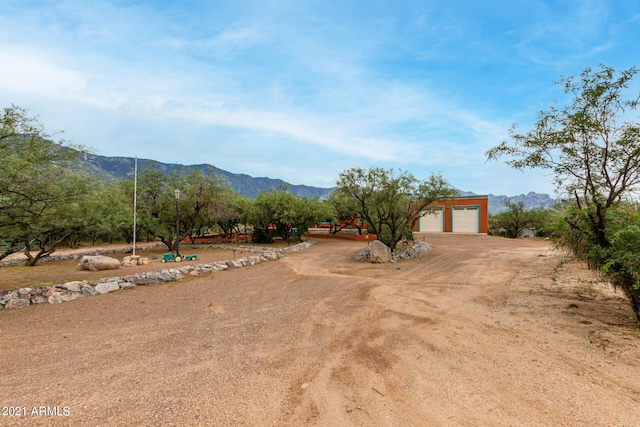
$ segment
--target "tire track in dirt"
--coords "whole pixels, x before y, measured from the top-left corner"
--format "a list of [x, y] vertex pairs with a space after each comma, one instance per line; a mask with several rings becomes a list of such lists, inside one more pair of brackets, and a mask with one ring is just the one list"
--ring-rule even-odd
[[434, 249], [424, 257], [393, 264], [357, 263], [354, 258], [362, 243], [323, 241], [305, 251], [290, 253], [278, 261], [177, 282], [76, 300], [70, 303], [0, 313], [0, 358], [6, 361], [0, 399], [3, 404], [69, 404], [72, 415], [69, 419], [10, 419], [8, 425], [361, 425], [640, 425], [637, 409], [640, 395], [640, 336], [627, 303], [598, 286], [584, 269], [570, 264], [555, 272], [559, 259], [545, 242], [501, 239], [484, 236], [428, 235]]
[[[553, 342], [539, 338], [534, 330], [524, 333], [508, 323], [524, 323], [529, 319], [521, 313], [500, 305], [537, 281], [549, 281], [556, 261], [548, 245], [540, 242], [509, 248], [509, 244], [493, 248], [491, 240], [488, 249], [472, 244], [461, 249], [437, 248], [422, 259], [381, 266], [365, 264], [337, 267], [328, 256], [316, 255], [314, 268], [298, 267], [297, 271], [308, 275], [319, 274], [324, 277], [351, 275], [356, 281], [348, 287], [360, 289], [359, 296], [344, 289], [329, 296], [308, 319], [317, 322], [337, 314], [326, 307], [342, 307], [346, 298], [351, 300], [352, 314], [332, 324], [327, 353], [313, 351], [324, 346], [307, 329], [301, 338], [313, 369], [295, 372], [285, 420], [291, 425], [313, 422], [323, 426], [338, 418], [350, 425], [422, 425], [426, 423], [472, 425], [528, 424], [533, 419], [542, 424], [572, 425], [585, 423], [585, 409], [592, 404], [611, 409], [616, 406], [615, 399], [604, 403], [591, 394], [588, 399], [567, 393], [566, 384], [576, 383], [575, 372], [582, 372], [577, 384], [588, 389], [592, 386], [585, 378], [597, 379], [608, 395], [623, 399], [630, 409], [639, 386], [605, 377], [597, 366], [592, 372], [580, 358], [552, 350]], [[623, 423], [637, 420], [631, 410], [613, 416], [607, 415], [592, 416], [587, 423], [604, 424], [611, 418]], [[535, 322], [544, 328], [544, 320]]]

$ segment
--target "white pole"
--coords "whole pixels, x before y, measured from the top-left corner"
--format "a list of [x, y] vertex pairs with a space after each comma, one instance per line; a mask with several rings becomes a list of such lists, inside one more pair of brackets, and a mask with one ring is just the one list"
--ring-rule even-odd
[[135, 256], [136, 246], [136, 226], [137, 192], [137, 156], [135, 156], [134, 171], [134, 205], [133, 209], [134, 213], [133, 218], [133, 244], [132, 255]]

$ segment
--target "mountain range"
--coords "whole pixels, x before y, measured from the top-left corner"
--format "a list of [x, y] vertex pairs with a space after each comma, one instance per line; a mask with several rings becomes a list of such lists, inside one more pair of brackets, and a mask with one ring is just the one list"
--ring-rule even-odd
[[[166, 173], [184, 168], [188, 171], [196, 169], [208, 174], [213, 173], [227, 181], [231, 188], [238, 193], [249, 198], [255, 198], [260, 192], [283, 185], [288, 185], [292, 193], [302, 196], [317, 198], [325, 198], [332, 192], [334, 188], [325, 188], [302, 185], [292, 185], [280, 179], [275, 179], [264, 177], [252, 177], [248, 175], [232, 173], [208, 164], [191, 165], [187, 166], [163, 163], [147, 159], [138, 159], [138, 166], [139, 170], [155, 165]], [[127, 157], [107, 157], [84, 152], [80, 158], [80, 167], [101, 179], [112, 180], [130, 177], [133, 178], [134, 172], [135, 158]], [[530, 192], [516, 196], [494, 195], [489, 193], [489, 214], [495, 214], [505, 210], [504, 203], [507, 199], [514, 203], [522, 202], [527, 210], [542, 207], [551, 207], [555, 201], [547, 194]], [[476, 195], [472, 192], [460, 191], [460, 195], [467, 196]]]
[[[234, 191], [249, 198], [255, 198], [259, 192], [283, 185], [290, 185], [290, 191], [294, 194], [316, 198], [325, 198], [334, 190], [330, 188], [324, 188], [302, 185], [292, 185], [282, 180], [263, 177], [255, 178], [245, 174], [237, 174], [229, 172], [208, 164], [191, 165], [187, 166], [162, 163], [147, 159], [138, 159], [138, 166], [139, 170], [153, 166], [157, 167], [166, 173], [184, 168], [187, 172], [196, 169], [207, 174], [214, 174], [224, 179]], [[98, 177], [104, 179], [111, 180], [129, 177], [133, 179], [135, 159], [128, 157], [108, 157], [85, 153], [81, 157], [82, 167]]]

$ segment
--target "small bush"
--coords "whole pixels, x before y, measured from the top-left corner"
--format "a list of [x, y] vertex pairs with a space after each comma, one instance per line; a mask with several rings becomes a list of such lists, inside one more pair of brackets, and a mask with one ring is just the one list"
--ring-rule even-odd
[[255, 243], [264, 243], [268, 244], [273, 243], [273, 236], [271, 230], [262, 228], [254, 227], [252, 237], [252, 241]]

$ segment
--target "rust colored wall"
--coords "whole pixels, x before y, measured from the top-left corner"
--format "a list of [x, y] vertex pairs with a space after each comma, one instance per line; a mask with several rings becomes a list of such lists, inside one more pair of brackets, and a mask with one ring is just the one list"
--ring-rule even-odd
[[[435, 201], [435, 206], [444, 206], [445, 224], [445, 232], [451, 232], [452, 216], [452, 207], [457, 206], [479, 206], [480, 210], [480, 229], [479, 233], [488, 233], [488, 196], [472, 196], [468, 197], [462, 197], [441, 201]], [[417, 221], [414, 227], [414, 231], [418, 232], [418, 224]]]
[[313, 238], [328, 238], [349, 240], [362, 241], [372, 241], [377, 240], [377, 236], [373, 234], [351, 235], [340, 234], [318, 233], [312, 233], [308, 232], [304, 234], [304, 237]]

